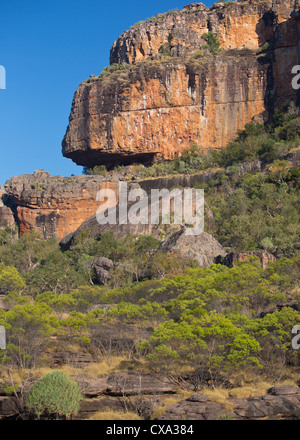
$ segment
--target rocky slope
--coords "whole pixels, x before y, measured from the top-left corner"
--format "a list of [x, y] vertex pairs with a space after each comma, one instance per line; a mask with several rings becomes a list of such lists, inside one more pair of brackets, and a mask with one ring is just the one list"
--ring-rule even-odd
[[[252, 120], [266, 121], [276, 106], [280, 108], [292, 101], [297, 101], [297, 94], [291, 86], [293, 65], [299, 64], [298, 45], [300, 26], [297, 16], [299, 4], [298, 0], [271, 0], [248, 2], [220, 3], [209, 9], [201, 3], [193, 3], [182, 10], [158, 15], [124, 32], [113, 45], [110, 58], [112, 65], [124, 63], [122, 69], [84, 81], [78, 88], [74, 96], [69, 123], [63, 142], [63, 154], [78, 164], [91, 167], [100, 163], [109, 166], [139, 162], [150, 162], [158, 158], [173, 159], [195, 141], [205, 150], [223, 147], [234, 138], [236, 131]], [[205, 47], [206, 43], [201, 36], [212, 31], [218, 38], [224, 51], [216, 55], [210, 53]], [[193, 57], [202, 48], [202, 56]], [[257, 48], [264, 48], [263, 52]]]
[[[87, 419], [99, 412], [108, 411], [116, 411], [125, 412], [129, 409], [137, 413], [146, 420], [153, 416], [153, 412], [160, 408], [160, 414], [155, 420], [243, 420], [300, 420], [300, 388], [295, 385], [277, 385], [268, 389], [266, 394], [258, 397], [239, 398], [231, 397], [220, 403], [205, 395], [206, 388], [200, 393], [194, 394], [187, 398], [169, 406], [165, 406], [164, 401], [170, 395], [175, 395], [180, 390], [168, 377], [158, 374], [136, 373], [115, 373], [108, 376], [103, 376], [96, 380], [87, 379], [83, 380], [80, 376], [74, 378], [78, 383], [85, 398], [81, 405], [79, 412], [73, 419]], [[27, 420], [28, 414], [19, 409], [22, 398], [21, 389], [17, 391], [17, 396], [12, 396], [6, 393], [7, 384], [0, 383], [0, 420], [15, 419]], [[23, 394], [30, 390], [32, 382], [23, 388]]]

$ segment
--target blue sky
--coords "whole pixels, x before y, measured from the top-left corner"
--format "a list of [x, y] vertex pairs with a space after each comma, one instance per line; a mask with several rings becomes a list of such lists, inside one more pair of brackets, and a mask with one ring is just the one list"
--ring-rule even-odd
[[[179, 0], [155, 0], [145, 3], [135, 0], [94, 1], [72, 0], [0, 0], [0, 64], [6, 68], [6, 90], [0, 90], [0, 144], [1, 148], [0, 169], [0, 185], [14, 175], [33, 173], [35, 169], [43, 168], [54, 175], [82, 174], [82, 168], [76, 165], [69, 159], [63, 158], [61, 151], [61, 142], [67, 126], [73, 95], [78, 85], [92, 74], [98, 75], [109, 62], [109, 52], [114, 40], [134, 23], [160, 13], [177, 8], [181, 9], [190, 2]], [[214, 1], [205, 1], [206, 6], [211, 6]]]

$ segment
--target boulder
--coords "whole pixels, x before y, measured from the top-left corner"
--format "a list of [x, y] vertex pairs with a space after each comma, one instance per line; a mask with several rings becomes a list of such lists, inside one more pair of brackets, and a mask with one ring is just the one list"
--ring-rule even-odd
[[97, 380], [83, 381], [79, 378], [77, 381], [82, 393], [83, 393], [85, 397], [89, 398], [93, 398], [97, 397], [106, 393], [108, 387], [107, 380], [106, 378], [102, 378]]
[[219, 242], [213, 238], [210, 234], [203, 232], [199, 235], [186, 235], [186, 227], [181, 227], [179, 231], [175, 232], [171, 237], [166, 240], [160, 245], [159, 250], [166, 252], [179, 252], [183, 258], [193, 258], [199, 262], [200, 267], [206, 268], [214, 264], [216, 257], [220, 255], [226, 255], [226, 252]]
[[3, 419], [10, 418], [14, 417], [18, 415], [18, 410], [19, 408], [17, 399], [13, 396], [7, 396], [5, 397], [0, 397], [0, 420]]
[[108, 281], [112, 280], [111, 279], [111, 276], [109, 272], [109, 270], [113, 268], [115, 266], [114, 265], [113, 261], [105, 257], [95, 257], [93, 266], [94, 268], [97, 280], [100, 284], [106, 285]]
[[268, 389], [267, 392], [268, 394], [276, 396], [291, 395], [300, 394], [300, 388], [292, 385], [282, 385], [278, 386], [274, 386]]
[[73, 420], [77, 420], [90, 418], [94, 414], [98, 412], [113, 411], [121, 411], [125, 408], [120, 400], [108, 397], [102, 397], [100, 398], [94, 398], [85, 400], [81, 405], [80, 410], [76, 415], [72, 417]]

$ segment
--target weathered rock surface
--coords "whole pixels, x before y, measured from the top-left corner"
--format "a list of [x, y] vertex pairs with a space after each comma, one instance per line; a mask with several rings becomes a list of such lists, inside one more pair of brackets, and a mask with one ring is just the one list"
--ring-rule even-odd
[[[270, 388], [265, 395], [257, 397], [241, 398], [229, 398], [223, 403], [216, 403], [205, 395], [205, 387], [202, 393], [197, 393], [182, 401], [166, 407], [166, 411], [155, 420], [215, 420], [227, 418], [237, 420], [268, 420], [287, 419], [300, 420], [300, 388], [293, 385], [278, 385]], [[176, 387], [167, 377], [157, 374], [139, 373], [115, 373], [109, 376], [104, 376], [96, 380], [78, 378], [73, 377], [78, 383], [85, 399], [81, 405], [79, 413], [73, 419], [84, 419], [89, 418], [98, 412], [109, 411], [122, 411], [130, 405], [132, 410], [139, 409], [146, 414], [149, 410], [148, 406], [152, 406], [154, 397], [157, 405], [166, 395], [174, 394], [178, 391]], [[27, 414], [22, 413], [22, 395], [18, 393], [18, 398], [12, 395], [6, 395], [5, 388], [9, 384], [3, 384], [3, 390], [0, 383], [0, 420], [21, 417], [26, 419]], [[25, 392], [29, 391], [33, 383], [31, 381]]]
[[[158, 230], [161, 232], [161, 228], [157, 228], [156, 225], [151, 225], [151, 219], [150, 215], [151, 211], [151, 190], [156, 189], [160, 190], [165, 189], [171, 190], [175, 188], [192, 188], [197, 183], [208, 183], [215, 177], [217, 170], [212, 169], [192, 175], [185, 175], [170, 177], [164, 177], [148, 180], [140, 181], [128, 184], [128, 192], [132, 189], [142, 189], [148, 194], [149, 198], [148, 206], [149, 220], [149, 225], [139, 224], [133, 224], [129, 222], [126, 224], [120, 224], [119, 219], [119, 205], [116, 206], [116, 224], [106, 224], [102, 225], [98, 223], [96, 215], [94, 215], [81, 224], [78, 229], [67, 235], [60, 241], [60, 244], [63, 249], [68, 249], [76, 237], [84, 230], [92, 236], [98, 236], [103, 233], [111, 230], [117, 238], [132, 234], [151, 234], [155, 235], [159, 238]], [[133, 203], [128, 202], [128, 211]], [[175, 226], [175, 229], [180, 228]]]
[[15, 220], [14, 215], [12, 209], [4, 204], [4, 200], [6, 197], [6, 193], [3, 187], [0, 184], [0, 228], [6, 225], [13, 225], [15, 224]]
[[207, 268], [213, 264], [214, 264], [215, 258], [220, 255], [226, 255], [226, 252], [219, 242], [213, 238], [210, 234], [203, 232], [199, 235], [185, 235], [186, 229], [182, 227], [178, 232], [176, 232], [169, 238], [162, 243], [159, 249], [166, 252], [179, 252], [183, 258], [191, 258], [197, 260], [199, 263], [200, 267]]
[[[194, 259], [198, 261], [200, 266], [206, 268], [214, 264], [217, 257], [222, 258], [226, 256], [226, 251], [217, 240], [214, 239], [210, 234], [203, 232], [198, 235], [187, 235], [187, 228], [183, 226], [162, 242], [158, 249], [164, 252], [174, 252], [179, 253], [184, 259]], [[90, 236], [97, 236], [109, 230], [113, 231], [116, 237], [121, 237], [130, 234], [147, 234], [151, 233], [155, 236], [158, 230], [156, 225], [133, 225], [129, 223], [126, 225], [101, 225], [97, 222], [96, 215], [82, 224], [78, 230], [61, 240], [60, 244], [63, 249], [67, 249], [71, 244], [75, 237], [85, 229]], [[111, 278], [109, 270], [116, 265], [110, 260], [110, 266], [103, 267], [102, 259], [96, 258], [94, 264], [95, 271], [98, 280], [102, 284], [106, 284]]]
[[[181, 11], [158, 15], [155, 20], [150, 20], [123, 33], [113, 45], [111, 53], [111, 63], [129, 63], [131, 67], [116, 71], [105, 77], [91, 79], [82, 83], [75, 93], [68, 127], [63, 142], [63, 155], [81, 165], [92, 166], [99, 164], [114, 165], [119, 163], [150, 162], [159, 157], [171, 159], [177, 156], [194, 142], [202, 146], [204, 150], [223, 147], [234, 138], [236, 131], [252, 120], [266, 121], [275, 107], [281, 108], [292, 101], [297, 102], [297, 93], [292, 87], [292, 66], [299, 64], [297, 44], [300, 30], [300, 22], [294, 19], [299, 5], [298, 0], [269, 0], [254, 2], [236, 2], [230, 5], [220, 4], [212, 8], [206, 8], [201, 4], [194, 4]], [[202, 35], [210, 30], [218, 36], [224, 51], [216, 56], [207, 53]], [[264, 46], [267, 41], [273, 42], [266, 52], [259, 55], [257, 49]], [[202, 47], [205, 55], [197, 59], [190, 56]], [[171, 57], [160, 58], [161, 49], [166, 47]]]
[[109, 376], [107, 381], [108, 387], [106, 391], [107, 394], [117, 396], [121, 396], [125, 395], [128, 396], [132, 395], [149, 394], [171, 394], [176, 393], [176, 387], [172, 384], [168, 378], [158, 374], [153, 374], [143, 373], [139, 374], [135, 373], [116, 373]]
[[293, 386], [288, 386], [284, 385], [273, 387], [268, 390], [267, 394], [261, 397], [232, 399], [228, 399], [227, 409], [223, 404], [216, 403], [201, 397], [193, 396], [188, 399], [167, 407], [166, 412], [157, 418], [157, 420], [215, 420], [227, 417], [233, 419], [249, 420], [258, 419], [300, 419], [300, 388]]
[[81, 352], [61, 351], [57, 352], [46, 353], [50, 359], [50, 367], [59, 367], [65, 364], [78, 368], [84, 367], [95, 361], [89, 353]]
[[284, 22], [289, 19], [292, 11], [299, 6], [299, 2], [294, 0], [282, 1], [249, 1], [237, 1], [229, 5], [225, 2], [215, 3], [212, 8], [205, 7], [204, 3], [193, 3], [186, 6], [180, 11], [172, 11], [157, 15], [151, 19], [132, 26], [130, 30], [126, 30], [113, 44], [110, 56], [111, 63], [120, 63], [124, 62], [132, 64], [159, 53], [162, 44], [171, 44], [171, 55], [183, 55], [195, 52], [199, 47], [203, 47], [205, 43], [201, 36], [208, 31], [214, 32], [218, 37], [223, 49], [244, 48], [256, 49], [269, 39], [277, 24]]
[[18, 408], [17, 399], [14, 397], [10, 397], [6, 396], [4, 397], [0, 397], [0, 420], [2, 419], [9, 418], [17, 415], [18, 413]]
[[15, 223], [15, 221], [14, 216], [12, 211], [9, 207], [0, 205], [0, 227], [2, 227], [5, 225], [14, 225]]
[[102, 398], [97, 398], [85, 400], [82, 404], [79, 413], [71, 418], [74, 420], [88, 419], [93, 416], [96, 412], [110, 411], [121, 411], [125, 408], [120, 400], [108, 397], [100, 397]]
[[110, 272], [108, 271], [114, 267], [114, 262], [111, 260], [107, 258], [103, 257], [96, 257], [94, 261], [94, 265], [93, 266], [95, 271], [96, 277], [99, 283], [105, 285], [111, 278]]
[[[93, 176], [73, 176], [69, 177], [53, 176], [46, 172], [37, 171], [31, 175], [13, 176], [5, 185], [5, 199], [9, 206], [0, 207], [0, 228], [1, 226], [1, 218], [11, 224], [15, 219], [21, 235], [32, 230], [40, 232], [44, 238], [55, 236], [61, 241], [62, 246], [67, 248], [75, 237], [85, 229], [95, 231], [95, 235], [99, 234], [99, 225], [95, 216], [97, 209], [101, 206], [101, 202], [97, 202], [97, 192], [101, 189], [115, 190], [116, 200], [118, 200], [119, 182], [125, 180], [127, 175], [121, 175], [115, 172], [104, 176], [97, 175]], [[152, 189], [192, 188], [196, 184], [207, 184], [215, 178], [218, 169], [213, 168], [190, 175], [181, 175], [170, 177], [163, 177], [141, 181], [137, 180], [128, 182], [128, 190], [142, 188], [150, 197]], [[146, 234], [153, 233], [151, 225], [101, 225], [100, 232], [112, 230], [117, 237], [129, 234]], [[263, 170], [263, 165], [260, 161], [256, 160], [251, 162], [243, 163], [238, 165], [242, 173]], [[294, 151], [287, 156], [293, 167], [299, 165], [299, 151]]]

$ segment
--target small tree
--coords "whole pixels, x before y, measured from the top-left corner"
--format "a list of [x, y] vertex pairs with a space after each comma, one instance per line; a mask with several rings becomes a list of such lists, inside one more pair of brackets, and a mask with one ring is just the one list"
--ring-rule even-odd
[[49, 419], [53, 418], [60, 419], [65, 419], [78, 412], [80, 408], [80, 404], [83, 399], [78, 384], [64, 373], [62, 372], [51, 372], [43, 377], [34, 384], [27, 398], [27, 406], [33, 413], [39, 417], [43, 416]]
[[203, 33], [202, 38], [208, 43], [204, 46], [208, 48], [211, 53], [215, 55], [219, 53], [221, 50], [221, 44], [218, 39], [216, 35], [212, 32], [208, 32], [204, 34]]

